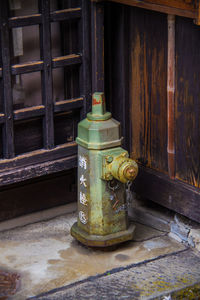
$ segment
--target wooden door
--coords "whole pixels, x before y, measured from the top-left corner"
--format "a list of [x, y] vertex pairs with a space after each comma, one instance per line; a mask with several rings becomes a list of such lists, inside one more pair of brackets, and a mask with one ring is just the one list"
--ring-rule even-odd
[[[168, 14], [146, 9], [113, 3], [108, 3], [106, 7], [106, 53], [106, 84], [107, 98], [110, 102], [110, 108], [115, 118], [122, 122], [123, 133], [126, 139], [126, 145], [131, 153], [131, 157], [137, 160], [140, 166], [139, 174], [134, 184], [134, 188], [137, 193], [160, 204], [195, 220], [200, 222], [200, 134], [199, 130], [200, 120], [200, 54], [198, 45], [200, 41], [200, 27], [196, 26], [191, 17], [175, 16], [175, 43], [174, 70], [175, 74], [174, 83], [175, 92], [174, 96], [173, 109], [169, 116], [173, 118], [173, 123], [169, 125], [167, 87], [168, 61], [168, 49], [169, 45], [168, 36]], [[171, 175], [169, 160], [169, 129], [173, 129], [173, 137], [174, 152], [173, 159], [174, 169]], [[171, 10], [170, 12], [177, 13]]]

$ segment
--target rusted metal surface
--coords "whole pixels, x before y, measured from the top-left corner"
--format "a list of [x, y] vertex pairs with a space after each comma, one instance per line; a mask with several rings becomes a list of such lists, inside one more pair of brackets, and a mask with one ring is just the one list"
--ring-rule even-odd
[[84, 244], [90, 246], [97, 246], [102, 247], [114, 245], [132, 239], [135, 227], [128, 224], [128, 207], [126, 202], [125, 183], [135, 178], [138, 171], [138, 167], [135, 161], [129, 159], [127, 151], [120, 147], [122, 141], [119, 122], [111, 118], [111, 114], [106, 111], [104, 93], [93, 93], [92, 112], [87, 114], [87, 118], [81, 121], [78, 126], [78, 136], [76, 140], [78, 144], [78, 221], [71, 227], [71, 235]]
[[174, 105], [175, 95], [175, 16], [173, 15], [168, 15], [168, 54], [167, 75], [167, 107], [168, 129], [168, 143], [167, 147], [168, 157], [168, 170], [170, 178], [174, 178], [175, 176], [175, 138], [174, 134], [175, 128], [174, 129], [175, 123]]
[[[128, 153], [121, 148], [116, 148], [116, 150], [114, 151], [110, 151], [109, 154], [109, 159], [112, 158], [112, 161], [110, 162], [106, 160], [106, 161], [105, 165], [103, 169], [103, 175], [104, 179], [110, 178], [112, 179], [113, 177], [123, 183], [127, 183], [129, 181], [133, 181], [137, 175], [138, 173], [138, 166], [136, 162], [128, 157]], [[117, 153], [117, 149], [119, 149], [118, 151]]]

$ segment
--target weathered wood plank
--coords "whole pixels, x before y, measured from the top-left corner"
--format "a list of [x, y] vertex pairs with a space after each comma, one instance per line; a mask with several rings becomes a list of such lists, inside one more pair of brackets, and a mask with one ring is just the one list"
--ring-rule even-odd
[[130, 52], [131, 60], [130, 83], [130, 99], [131, 105], [130, 116], [132, 124], [132, 151], [131, 156], [138, 161], [147, 166], [168, 173], [167, 152], [167, 85], [166, 87], [167, 79], [167, 17], [164, 15], [132, 7], [130, 17]]
[[81, 8], [79, 7], [75, 8], [71, 8], [59, 10], [55, 11], [50, 14], [51, 20], [55, 22], [68, 20], [77, 19], [81, 17]]
[[148, 168], [140, 167], [138, 177], [137, 175], [136, 179], [133, 184], [135, 192], [142, 196], [181, 214], [182, 214], [195, 221], [200, 222], [200, 193], [199, 189], [193, 187], [187, 184], [181, 182], [177, 180], [170, 180], [168, 176], [157, 171]]
[[55, 68], [67, 66], [79, 64], [82, 62], [82, 56], [78, 54], [69, 54], [71, 55], [60, 56], [62, 57], [57, 57], [52, 59], [52, 67]]
[[23, 120], [33, 118], [40, 116], [43, 116], [45, 112], [45, 107], [42, 105], [39, 106], [29, 107], [21, 109], [15, 110], [14, 113], [14, 120]]
[[91, 32], [92, 54], [92, 93], [97, 92], [104, 92], [104, 4], [100, 3], [92, 2], [91, 5]]
[[193, 1], [188, 2], [180, 0], [174, 1], [169, 1], [161, 0], [157, 1], [139, 0], [108, 0], [110, 1], [117, 2], [119, 3], [146, 9], [160, 12], [168, 14], [172, 14], [176, 15], [190, 18], [194, 19], [196, 18], [198, 13], [197, 10], [196, 6]]
[[37, 178], [41, 177], [45, 175], [52, 174], [63, 171], [73, 168], [77, 166], [77, 157], [76, 155], [74, 156], [68, 157], [56, 160], [53, 160], [43, 163], [36, 164], [21, 168], [0, 173], [0, 186], [21, 182], [33, 178]]
[[168, 53], [167, 58], [168, 56], [167, 65], [167, 109], [168, 139], [167, 143], [168, 161], [168, 171], [170, 178], [174, 179], [175, 175], [175, 111], [174, 113], [175, 107], [175, 53], [175, 16], [173, 15], [168, 15]]
[[84, 98], [84, 105], [81, 110], [80, 115], [81, 119], [85, 118], [87, 113], [91, 110], [91, 52], [90, 21], [91, 23], [90, 8], [91, 8], [90, 1], [82, 0], [82, 17], [79, 23], [78, 32], [79, 30], [79, 47], [80, 51], [82, 54], [82, 64], [80, 65], [79, 74], [80, 95]]
[[54, 112], [62, 112], [74, 109], [82, 108], [84, 104], [84, 98], [81, 97], [79, 98], [67, 100], [59, 101], [54, 104]]
[[18, 27], [29, 26], [39, 24], [42, 22], [42, 18], [41, 14], [34, 14], [32, 15], [16, 17], [9, 18], [9, 27], [13, 27], [11, 28]]
[[40, 25], [40, 33], [41, 49], [41, 53], [42, 59], [44, 63], [44, 69], [42, 72], [42, 87], [43, 103], [45, 107], [45, 117], [43, 121], [43, 125], [44, 131], [43, 129], [44, 146], [47, 150], [53, 148], [54, 144], [54, 136], [53, 113], [53, 101], [52, 78], [52, 69], [51, 48], [51, 44], [50, 21], [50, 4], [48, 0], [41, 0], [40, 7], [40, 11], [42, 15], [42, 25]]
[[[12, 65], [11, 69], [12, 75], [16, 75], [33, 72], [40, 71], [44, 70], [44, 62], [40, 60], [41, 61], [34, 61], [20, 64]], [[78, 54], [72, 54], [68, 55], [54, 58], [52, 60], [52, 68], [58, 68], [67, 66], [72, 65], [77, 65], [82, 63], [82, 56]]]
[[9, 189], [5, 189], [5, 187], [1, 187], [0, 194], [0, 199], [4, 199], [4, 201], [0, 201], [0, 221], [2, 221], [38, 211], [66, 204], [70, 202], [75, 202], [77, 198], [76, 189], [75, 182], [76, 184], [76, 170], [72, 169], [61, 173], [47, 176], [38, 179], [28, 180], [25, 185], [24, 182], [13, 185]]
[[44, 67], [44, 65], [43, 61], [32, 61], [34, 62], [29, 62], [20, 64], [12, 65], [11, 68], [12, 75], [16, 75], [28, 73], [39, 71], [42, 71]]
[[8, 1], [0, 1], [0, 24], [1, 28], [0, 32], [1, 36], [1, 48], [3, 76], [3, 88], [4, 104], [5, 124], [3, 130], [3, 150], [5, 158], [10, 158], [14, 157], [14, 143], [13, 120], [13, 115], [12, 111], [13, 107], [12, 91], [11, 78], [10, 55], [10, 38], [9, 34], [8, 15]]
[[0, 160], [0, 169], [5, 171], [12, 170], [19, 168], [25, 167], [34, 164], [38, 163], [37, 164], [46, 162], [52, 160], [56, 160], [65, 157], [72, 156], [77, 154], [77, 144], [75, 142], [69, 143], [68, 143], [61, 145], [58, 146], [53, 149], [49, 150], [45, 150], [43, 149], [27, 153], [16, 157], [12, 159], [6, 159]]
[[200, 186], [200, 135], [199, 131], [200, 127], [200, 87], [199, 83], [200, 73], [200, 54], [199, 50], [200, 46], [200, 28], [194, 25], [192, 21], [184, 18], [176, 18], [176, 66], [177, 64], [176, 73], [176, 105], [175, 109], [176, 117], [176, 177], [199, 188]]

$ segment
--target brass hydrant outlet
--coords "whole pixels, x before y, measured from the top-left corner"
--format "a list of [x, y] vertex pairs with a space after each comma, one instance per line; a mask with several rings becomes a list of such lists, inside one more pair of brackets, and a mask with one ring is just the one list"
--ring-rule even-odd
[[136, 177], [138, 173], [138, 167], [135, 163], [135, 165], [127, 166], [129, 167], [125, 168], [124, 173], [124, 177], [129, 181], [133, 181]]
[[125, 185], [130, 186], [129, 182], [134, 180], [138, 172], [138, 168], [137, 164], [134, 160], [130, 159], [127, 151], [120, 147], [123, 139], [120, 134], [120, 126], [119, 122], [111, 118], [111, 114], [106, 111], [104, 93], [93, 93], [92, 112], [87, 114], [87, 118], [81, 121], [78, 125], [78, 136], [76, 140], [78, 145], [78, 219], [71, 229], [71, 235], [79, 241], [87, 246], [104, 247], [113, 245], [133, 239], [135, 225], [128, 223], [128, 204], [126, 200], [126, 194]]
[[[138, 166], [136, 162], [128, 157], [128, 152], [121, 148], [115, 148], [117, 149], [112, 149], [112, 156], [106, 156], [105, 163], [103, 166], [102, 178], [105, 180], [111, 180], [113, 177], [123, 183], [127, 183], [129, 181], [133, 181], [137, 175], [138, 173]], [[106, 150], [103, 154], [108, 154]]]

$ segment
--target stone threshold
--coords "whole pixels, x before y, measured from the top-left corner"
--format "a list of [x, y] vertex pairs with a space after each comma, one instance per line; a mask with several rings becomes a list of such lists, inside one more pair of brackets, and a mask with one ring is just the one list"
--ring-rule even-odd
[[135, 194], [133, 198], [132, 204], [129, 209], [129, 215], [132, 220], [159, 230], [166, 232], [169, 236], [173, 238], [179, 242], [189, 246], [196, 249], [200, 252], [200, 224], [193, 221], [189, 219], [166, 208], [160, 206], [150, 201], [142, 199], [138, 199]]

